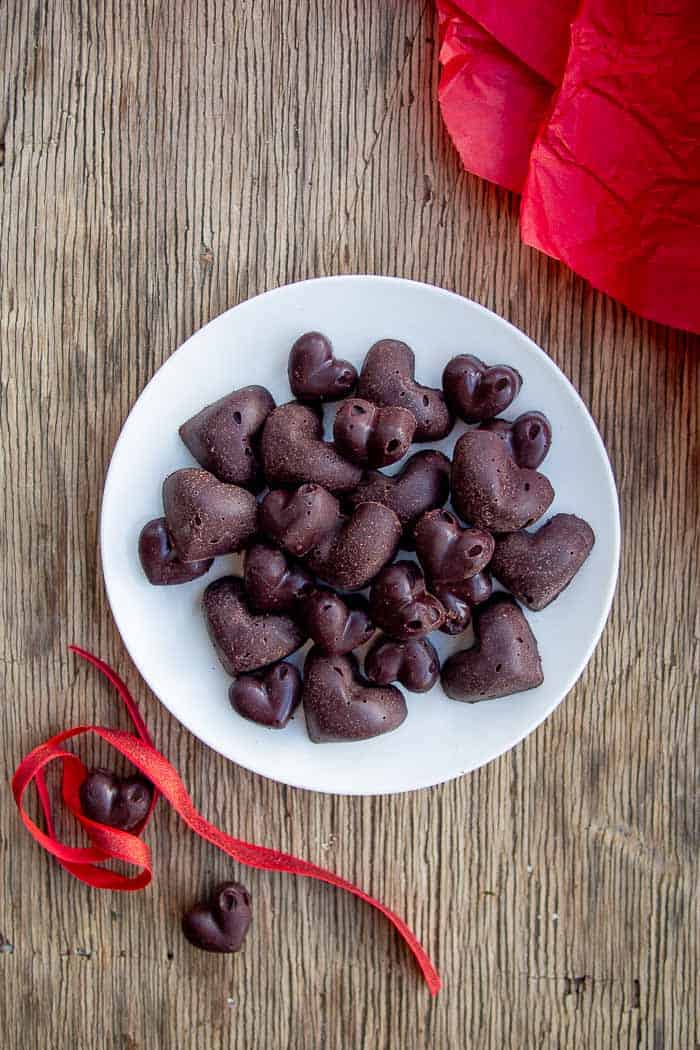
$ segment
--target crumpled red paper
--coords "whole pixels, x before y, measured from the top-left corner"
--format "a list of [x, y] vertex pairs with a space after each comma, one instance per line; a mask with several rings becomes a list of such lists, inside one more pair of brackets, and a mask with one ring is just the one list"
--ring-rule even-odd
[[437, 0], [440, 19], [442, 74], [438, 93], [444, 120], [467, 169], [522, 194], [521, 230], [524, 241], [563, 261], [599, 288], [647, 318], [700, 333], [700, 0], [540, 0], [512, 0], [506, 5], [493, 0]]

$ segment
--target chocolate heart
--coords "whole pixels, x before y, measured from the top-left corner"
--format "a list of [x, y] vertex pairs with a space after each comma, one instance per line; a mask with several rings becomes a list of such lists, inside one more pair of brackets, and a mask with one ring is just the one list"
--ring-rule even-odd
[[445, 612], [439, 600], [427, 591], [425, 579], [419, 567], [411, 561], [400, 561], [383, 569], [373, 582], [370, 592], [370, 611], [374, 622], [394, 639], [403, 640], [420, 637], [441, 627], [445, 619]]
[[305, 625], [309, 635], [319, 648], [331, 655], [343, 655], [368, 642], [376, 631], [370, 619], [367, 603], [363, 598], [344, 599], [331, 592], [318, 590], [305, 599], [303, 607]]
[[244, 564], [244, 583], [246, 595], [251, 608], [258, 612], [293, 612], [303, 597], [313, 589], [313, 577], [299, 564], [294, 562], [286, 556], [284, 552], [264, 543], [254, 543], [246, 552]]
[[449, 496], [450, 462], [446, 456], [436, 450], [427, 450], [416, 453], [408, 459], [405, 465], [398, 473], [389, 476], [376, 471], [368, 471], [359, 484], [342, 498], [351, 509], [363, 502], [371, 501], [380, 503], [388, 507], [396, 513], [404, 530], [402, 545], [412, 545], [412, 530], [419, 517], [427, 511], [442, 506]]
[[489, 367], [475, 355], [463, 354], [455, 357], [445, 367], [442, 380], [444, 392], [449, 406], [456, 415], [467, 423], [474, 423], [491, 419], [507, 408], [517, 395], [523, 382], [520, 374], [511, 367], [499, 365]]
[[167, 477], [163, 485], [163, 501], [168, 530], [180, 559], [186, 562], [198, 561], [240, 550], [255, 533], [257, 525], [257, 504], [254, 496], [246, 489], [218, 481], [213, 475], [203, 469], [185, 468], [176, 471]]
[[492, 563], [490, 567], [496, 578], [530, 609], [538, 611], [550, 604], [570, 583], [590, 553], [595, 541], [594, 533], [586, 521], [574, 515], [558, 514], [532, 534], [522, 531], [512, 533], [498, 539]]
[[365, 672], [369, 680], [380, 685], [386, 685], [397, 680], [412, 692], [427, 692], [434, 686], [439, 677], [440, 667], [438, 655], [433, 645], [425, 638], [413, 638], [406, 641], [400, 641], [382, 637], [372, 647], [365, 658]]
[[442, 391], [415, 383], [415, 356], [409, 345], [397, 340], [385, 339], [376, 343], [370, 348], [361, 370], [358, 387], [358, 395], [376, 405], [385, 406], [395, 405], [408, 409], [415, 416], [417, 425], [414, 437], [415, 442], [435, 441], [444, 438], [452, 429], [453, 419]]
[[333, 434], [335, 444], [343, 456], [354, 462], [376, 467], [392, 464], [402, 458], [410, 447], [416, 427], [416, 419], [409, 410], [396, 406], [378, 407], [360, 398], [355, 398], [346, 401], [340, 406], [335, 417]]
[[246, 888], [235, 882], [227, 882], [217, 886], [208, 900], [197, 904], [184, 914], [182, 921], [183, 932], [188, 941], [196, 947], [208, 952], [233, 953], [240, 949], [248, 931], [251, 920], [251, 904], [250, 895]]
[[432, 591], [444, 607], [446, 615], [445, 621], [440, 630], [449, 636], [458, 634], [466, 629], [471, 621], [471, 610], [475, 605], [485, 602], [491, 596], [493, 588], [491, 578], [487, 572], [480, 572], [465, 580], [442, 584], [437, 582], [431, 582]]
[[520, 608], [513, 599], [502, 593], [498, 593], [475, 613], [475, 630], [478, 640], [472, 648], [456, 653], [445, 662], [442, 669], [442, 685], [447, 695], [457, 700], [474, 703], [487, 699], [502, 697], [539, 686], [543, 680], [542, 668], [536, 640]]
[[286, 615], [256, 614], [251, 611], [245, 597], [243, 582], [239, 577], [227, 576], [218, 579], [209, 585], [205, 591], [202, 601], [209, 634], [224, 670], [232, 676], [261, 668], [285, 658], [304, 644], [306, 635], [292, 618]]
[[261, 444], [261, 455], [265, 476], [270, 486], [296, 486], [308, 482], [318, 484], [333, 492], [348, 491], [357, 485], [361, 478], [361, 468], [343, 458], [333, 445], [323, 441], [323, 422], [319, 415], [310, 407], [294, 402], [280, 406], [272, 412], [265, 423]]
[[87, 776], [80, 786], [79, 795], [83, 814], [95, 822], [122, 830], [129, 831], [138, 826], [145, 818], [150, 807], [153, 795], [153, 784], [141, 775], [137, 774], [121, 778], [111, 771], [100, 768], [95, 768], [90, 770]]
[[265, 496], [260, 509], [260, 529], [290, 553], [298, 557], [305, 555], [327, 534], [335, 529], [341, 520], [340, 507], [336, 498], [319, 484], [305, 484], [294, 490], [277, 489], [270, 492]]
[[357, 372], [353, 365], [344, 360], [336, 359], [333, 355], [332, 346], [327, 337], [317, 332], [308, 332], [299, 337], [292, 347], [289, 358], [288, 374], [291, 390], [299, 400], [316, 402], [336, 400], [347, 396], [355, 386], [357, 379]]
[[509, 453], [518, 466], [535, 470], [542, 462], [550, 449], [552, 436], [551, 425], [543, 413], [533, 411], [522, 414], [512, 423], [504, 419], [495, 419], [482, 423], [480, 428], [497, 434], [508, 448]]
[[431, 583], [441, 583], [460, 582], [481, 572], [488, 564], [493, 554], [494, 540], [490, 533], [478, 528], [463, 528], [453, 514], [445, 510], [435, 510], [421, 516], [414, 530], [416, 554]]
[[400, 726], [406, 717], [407, 711], [405, 700], [400, 690], [393, 686], [378, 687], [369, 685], [359, 674], [357, 661], [353, 655], [330, 656], [315, 647], [307, 655], [304, 670], [303, 703], [308, 735], [315, 743], [364, 740], [392, 731]]
[[400, 522], [394, 512], [380, 504], [369, 502], [360, 504], [349, 518], [339, 519], [334, 530], [325, 535], [306, 557], [306, 565], [319, 579], [333, 587], [344, 590], [359, 590], [366, 586], [395, 555], [401, 536]]
[[455, 446], [452, 469], [452, 499], [459, 516], [475, 525], [494, 532], [511, 532], [533, 523], [543, 515], [554, 498], [554, 492], [548, 479], [535, 471], [518, 467], [511, 458], [505, 445], [497, 434], [478, 429], [469, 431], [462, 435]]
[[229, 700], [235, 711], [245, 718], [262, 725], [277, 729], [284, 728], [301, 699], [301, 677], [297, 668], [293, 665], [283, 661], [276, 664], [259, 674], [239, 676], [229, 687]]
[[262, 386], [252, 385], [237, 390], [204, 408], [180, 427], [179, 433], [184, 443], [200, 465], [213, 474], [221, 481], [258, 489], [263, 481], [257, 457], [257, 440], [267, 417], [276, 406], [270, 392]]
[[140, 561], [144, 572], [151, 584], [158, 585], [170, 585], [188, 582], [204, 575], [213, 563], [213, 559], [191, 562], [182, 562], [173, 546], [167, 527], [165, 517], [150, 520], [140, 532], [138, 547]]

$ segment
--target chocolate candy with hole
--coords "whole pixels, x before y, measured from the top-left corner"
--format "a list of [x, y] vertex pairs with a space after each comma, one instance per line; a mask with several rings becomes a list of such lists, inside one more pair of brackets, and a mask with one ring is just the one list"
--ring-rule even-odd
[[344, 360], [336, 359], [333, 354], [332, 346], [327, 337], [318, 332], [313, 331], [303, 334], [294, 344], [289, 355], [288, 374], [291, 390], [300, 401], [313, 402], [333, 401], [346, 397], [351, 393], [357, 383], [357, 372], [353, 365]]
[[468, 423], [476, 423], [491, 419], [506, 409], [518, 394], [522, 383], [521, 375], [513, 368], [504, 365], [488, 366], [475, 355], [463, 354], [455, 357], [448, 363], [443, 372], [443, 389], [450, 408], [458, 417]]
[[472, 648], [454, 654], [443, 665], [441, 678], [444, 691], [453, 699], [471, 703], [501, 697], [538, 687], [543, 681], [542, 667], [536, 640], [521, 609], [513, 599], [502, 593], [497, 593], [474, 614], [477, 640]]
[[202, 600], [208, 632], [223, 668], [232, 677], [267, 666], [285, 658], [303, 645], [306, 639], [305, 631], [288, 615], [258, 614], [252, 611], [247, 601], [242, 579], [228, 575], [215, 581], [207, 587]]
[[280, 729], [286, 726], [292, 714], [300, 702], [302, 686], [300, 673], [296, 667], [288, 662], [282, 661], [261, 672], [239, 676], [229, 687], [229, 700], [234, 710], [244, 718], [271, 728]]
[[167, 477], [163, 485], [163, 501], [168, 531], [180, 559], [186, 562], [196, 562], [237, 551], [243, 548], [257, 531], [257, 503], [252, 493], [241, 487], [220, 482], [210, 472], [197, 468], [186, 468], [176, 471]]
[[199, 464], [223, 482], [258, 489], [263, 482], [257, 454], [259, 437], [266, 419], [276, 405], [269, 391], [262, 386], [252, 385], [238, 389], [204, 408], [180, 427], [179, 432], [184, 443]]
[[538, 611], [546, 607], [568, 586], [587, 558], [595, 542], [593, 530], [585, 520], [570, 514], [557, 514], [533, 533], [518, 531], [499, 538], [490, 568], [496, 578], [530, 609]]
[[431, 583], [459, 583], [483, 571], [490, 561], [494, 550], [494, 540], [491, 534], [483, 529], [463, 527], [452, 513], [446, 510], [434, 510], [422, 516], [415, 528], [414, 533], [417, 557]]
[[268, 493], [262, 502], [260, 510], [260, 529], [296, 558], [305, 555], [321, 541], [323, 537], [337, 529], [343, 521], [338, 500], [319, 484], [305, 484], [294, 490], [277, 489]]
[[491, 576], [486, 572], [480, 572], [465, 580], [443, 583], [431, 582], [431, 590], [444, 607], [446, 615], [445, 620], [440, 630], [447, 635], [455, 635], [461, 633], [470, 625], [472, 607], [488, 600], [493, 590]]
[[150, 520], [140, 532], [138, 547], [140, 561], [144, 572], [150, 583], [154, 585], [172, 585], [185, 583], [200, 577], [208, 571], [213, 563], [213, 559], [190, 562], [184, 562], [180, 559], [169, 535], [165, 517]]
[[381, 504], [368, 502], [358, 505], [350, 517], [339, 519], [334, 529], [323, 536], [317, 545], [310, 550], [304, 563], [324, 583], [341, 590], [359, 590], [365, 587], [396, 554], [401, 536], [400, 522], [394, 512]]
[[95, 822], [126, 831], [130, 831], [140, 825], [147, 815], [150, 807], [153, 795], [153, 785], [142, 774], [121, 777], [110, 771], [102, 768], [92, 768], [78, 790], [83, 814]]
[[506, 446], [497, 434], [478, 429], [468, 431], [459, 438], [454, 451], [451, 484], [453, 505], [460, 516], [474, 525], [493, 532], [512, 532], [535, 522], [544, 514], [554, 498], [552, 486], [545, 476], [535, 471], [518, 467], [509, 454]]
[[296, 486], [306, 483], [317, 483], [332, 492], [349, 491], [359, 483], [362, 475], [361, 468], [345, 459], [333, 445], [323, 440], [323, 423], [319, 414], [309, 406], [293, 402], [277, 407], [269, 416], [264, 426], [261, 444], [261, 456], [266, 480], [270, 487], [285, 486]]
[[303, 703], [307, 729], [310, 739], [316, 743], [341, 742], [369, 739], [395, 730], [404, 722], [407, 713], [406, 702], [400, 690], [393, 686], [373, 686], [360, 676], [357, 661], [353, 655], [330, 656], [315, 647], [307, 655], [304, 670]]
[[373, 467], [385, 466], [396, 462], [404, 456], [410, 447], [416, 428], [416, 419], [408, 409], [395, 406], [378, 407], [360, 398], [354, 398], [343, 402], [336, 414], [333, 432], [335, 445], [344, 457], [354, 462]]
[[343, 497], [344, 504], [352, 508], [366, 501], [378, 502], [388, 507], [396, 513], [404, 531], [402, 545], [412, 544], [412, 530], [420, 516], [430, 510], [443, 506], [449, 495], [451, 461], [442, 453], [435, 450], [425, 450], [412, 455], [401, 470], [392, 476], [369, 470], [357, 486]]
[[453, 426], [453, 418], [441, 390], [423, 386], [415, 381], [415, 357], [413, 351], [406, 343], [391, 339], [382, 339], [370, 348], [361, 370], [358, 387], [358, 396], [381, 406], [399, 406], [409, 410], [416, 418], [416, 429], [414, 437], [415, 442], [437, 441], [447, 436]]
[[268, 544], [258, 542], [250, 546], [245, 554], [244, 569], [244, 582], [246, 595], [251, 608], [257, 612], [268, 612], [291, 613], [298, 609], [302, 599], [314, 589], [313, 578], [302, 565], [289, 558], [286, 553]]
[[533, 411], [522, 414], [512, 422], [499, 418], [481, 424], [481, 428], [496, 434], [503, 440], [511, 456], [518, 466], [536, 470], [545, 458], [551, 445], [552, 434], [550, 422], [543, 413]]
[[196, 904], [184, 914], [182, 921], [183, 932], [188, 941], [194, 946], [204, 951], [222, 953], [233, 953], [239, 951], [247, 934], [251, 921], [251, 903], [250, 894], [244, 886], [235, 882], [226, 882], [217, 886], [207, 900]]
[[413, 638], [403, 641], [382, 637], [370, 648], [365, 660], [365, 673], [369, 680], [376, 684], [385, 685], [398, 681], [411, 692], [427, 692], [433, 687], [439, 678], [440, 666], [438, 655], [433, 645], [425, 638]]
[[373, 582], [370, 592], [370, 610], [373, 622], [392, 637], [399, 640], [421, 637], [433, 630], [439, 630], [445, 619], [445, 612], [439, 600], [427, 590], [425, 579], [421, 570], [414, 562], [400, 561], [383, 569]]
[[328, 591], [318, 590], [306, 598], [303, 605], [304, 622], [309, 636], [320, 649], [330, 655], [343, 655], [368, 642], [375, 632], [366, 600], [360, 597], [345, 598]]

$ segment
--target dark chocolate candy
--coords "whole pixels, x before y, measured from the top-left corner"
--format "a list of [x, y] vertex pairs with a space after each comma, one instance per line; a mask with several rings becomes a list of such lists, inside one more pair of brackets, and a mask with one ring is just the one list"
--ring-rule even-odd
[[451, 512], [444, 510], [433, 510], [422, 516], [415, 527], [414, 534], [417, 557], [430, 581], [443, 583], [460, 582], [483, 571], [491, 559], [494, 549], [494, 540], [490, 533], [482, 529], [463, 527]]
[[271, 486], [297, 486], [306, 482], [318, 484], [333, 492], [349, 491], [359, 483], [362, 473], [360, 467], [344, 459], [333, 445], [323, 441], [323, 420], [312, 407], [293, 402], [277, 407], [269, 416], [264, 426], [261, 444], [261, 457], [267, 483]]
[[422, 571], [414, 562], [400, 561], [383, 569], [372, 583], [370, 594], [370, 610], [373, 621], [390, 636], [399, 640], [421, 637], [431, 631], [440, 629], [445, 619], [445, 611], [436, 597], [428, 592]]
[[364, 740], [389, 732], [399, 727], [405, 719], [407, 711], [404, 695], [394, 686], [372, 686], [360, 676], [357, 661], [353, 655], [329, 656], [314, 646], [307, 655], [304, 671], [303, 702], [307, 729], [310, 739], [315, 743]]
[[586, 521], [574, 515], [559, 513], [533, 533], [518, 531], [499, 538], [490, 568], [496, 578], [530, 609], [538, 611], [550, 604], [569, 584], [588, 556], [595, 542], [594, 532]]
[[247, 489], [218, 481], [212, 474], [200, 468], [185, 468], [168, 475], [163, 485], [163, 501], [168, 530], [180, 559], [186, 562], [199, 561], [240, 550], [254, 536], [257, 526], [257, 504], [254, 496]]
[[480, 428], [497, 434], [505, 444], [511, 456], [518, 466], [535, 470], [545, 458], [551, 445], [552, 434], [550, 422], [543, 413], [534, 411], [522, 414], [512, 422], [502, 419], [495, 419], [482, 423]]
[[423, 452], [417, 452], [406, 461], [406, 465], [396, 474], [381, 474], [376, 470], [369, 470], [357, 487], [343, 496], [343, 502], [351, 508], [370, 500], [375, 503], [382, 503], [396, 514], [404, 531], [402, 545], [413, 544], [413, 527], [423, 513], [443, 505], [450, 493], [450, 460], [440, 452], [430, 449]]
[[245, 555], [244, 568], [244, 582], [246, 595], [251, 608], [258, 612], [276, 612], [289, 613], [294, 611], [303, 597], [313, 590], [313, 578], [301, 564], [295, 562], [282, 551], [270, 545], [258, 542], [249, 547]]
[[234, 953], [240, 949], [248, 931], [251, 921], [251, 901], [249, 892], [240, 883], [228, 882], [217, 886], [208, 899], [195, 905], [184, 914], [182, 921], [183, 932], [188, 941], [196, 947], [209, 952]]
[[213, 559], [205, 559], [201, 561], [183, 562], [172, 545], [172, 541], [167, 529], [166, 519], [162, 517], [154, 519], [146, 524], [140, 533], [138, 547], [140, 561], [144, 572], [151, 584], [158, 585], [171, 585], [185, 583], [200, 577], [206, 573], [213, 563]]
[[252, 385], [238, 389], [204, 408], [180, 427], [179, 432], [184, 443], [200, 465], [222, 481], [256, 489], [263, 483], [257, 454], [258, 440], [266, 418], [276, 405], [269, 391], [262, 386]]
[[245, 718], [262, 725], [277, 729], [284, 728], [301, 699], [301, 677], [297, 668], [291, 664], [283, 661], [273, 665], [262, 672], [240, 676], [229, 687], [229, 700], [235, 711]]
[[324, 536], [337, 528], [342, 520], [338, 500], [319, 484], [305, 484], [294, 490], [275, 489], [268, 493], [262, 502], [259, 515], [261, 530], [287, 551], [297, 557], [307, 554]]
[[425, 692], [430, 690], [439, 678], [440, 666], [438, 655], [433, 645], [425, 638], [413, 638], [402, 642], [382, 636], [372, 647], [365, 658], [365, 672], [369, 680], [380, 685], [386, 685], [398, 681], [412, 692]]
[[455, 653], [443, 665], [441, 678], [444, 691], [453, 699], [473, 703], [488, 699], [502, 697], [539, 686], [544, 679], [536, 640], [520, 608], [513, 599], [502, 593], [497, 593], [474, 614], [477, 641], [472, 648]]
[[289, 383], [293, 393], [299, 400], [312, 402], [331, 401], [348, 396], [355, 387], [357, 380], [357, 371], [349, 362], [334, 358], [330, 341], [319, 332], [307, 332], [297, 339], [290, 352], [288, 368]]
[[485, 602], [491, 596], [493, 588], [490, 574], [481, 572], [467, 579], [443, 584], [436, 582], [431, 583], [432, 591], [444, 607], [446, 615], [445, 621], [440, 629], [444, 634], [455, 635], [465, 630], [471, 621], [471, 610], [475, 605]]
[[452, 429], [453, 419], [441, 390], [420, 385], [415, 380], [415, 357], [411, 348], [399, 340], [385, 339], [376, 343], [370, 348], [361, 370], [358, 387], [358, 396], [376, 404], [384, 406], [395, 405], [408, 409], [415, 416], [417, 425], [414, 437], [415, 442], [435, 441], [444, 438]]
[[354, 398], [343, 402], [336, 414], [333, 432], [335, 445], [344, 457], [354, 462], [373, 467], [385, 466], [396, 462], [404, 456], [410, 447], [416, 428], [416, 420], [413, 414], [407, 409], [396, 406], [378, 407], [360, 398]]
[[343, 590], [359, 590], [366, 586], [395, 555], [401, 536], [401, 527], [398, 518], [389, 508], [377, 503], [367, 502], [358, 505], [350, 517], [338, 520], [336, 528], [322, 537], [318, 544], [306, 556], [306, 565], [319, 579], [333, 587]]
[[449, 406], [456, 415], [467, 423], [474, 423], [491, 419], [506, 409], [518, 394], [522, 381], [520, 374], [513, 368], [501, 365], [488, 366], [474, 355], [463, 354], [455, 357], [448, 363], [443, 372], [443, 389]]
[[90, 770], [86, 778], [80, 786], [79, 795], [83, 813], [90, 819], [101, 824], [127, 831], [137, 827], [145, 818], [150, 807], [153, 795], [153, 785], [141, 773], [121, 778], [111, 771], [100, 768], [95, 768]]
[[363, 597], [343, 598], [332, 592], [317, 590], [304, 600], [303, 611], [305, 626], [310, 637], [320, 649], [331, 655], [343, 655], [368, 642], [376, 631], [370, 618], [367, 602]]

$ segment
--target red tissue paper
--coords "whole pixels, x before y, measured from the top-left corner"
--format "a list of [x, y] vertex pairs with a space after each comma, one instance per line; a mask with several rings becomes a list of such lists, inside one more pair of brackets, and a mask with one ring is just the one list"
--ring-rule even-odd
[[590, 282], [647, 318], [700, 333], [700, 0], [540, 0], [512, 0], [506, 5], [493, 0], [439, 0], [442, 75], [438, 92], [444, 120], [467, 169], [522, 194], [521, 227], [523, 241], [563, 261]]

